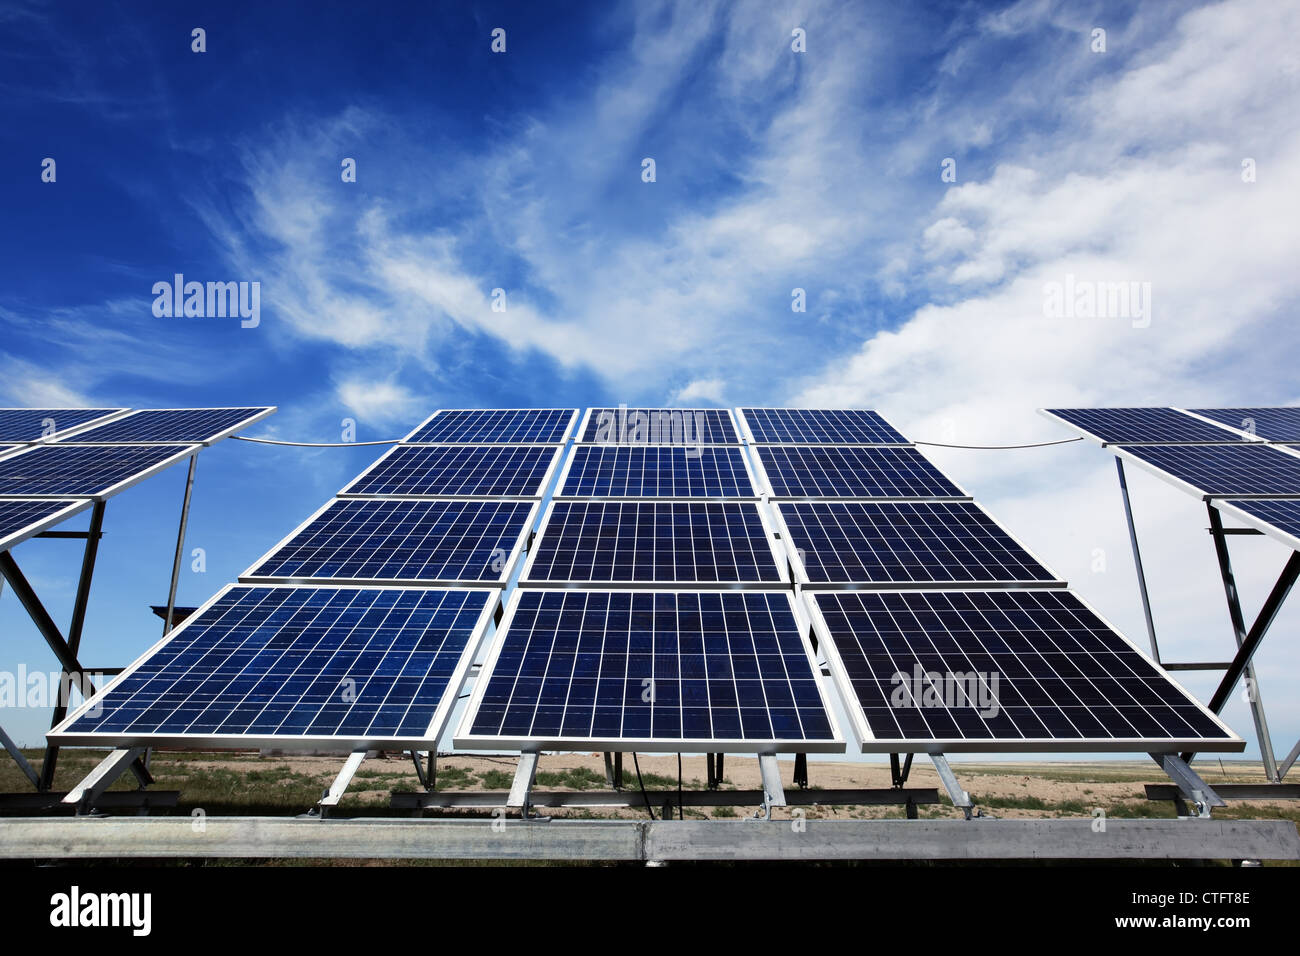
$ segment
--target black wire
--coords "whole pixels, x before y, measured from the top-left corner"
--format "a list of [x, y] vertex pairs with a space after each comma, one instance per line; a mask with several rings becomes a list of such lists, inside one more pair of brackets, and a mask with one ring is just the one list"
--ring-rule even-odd
[[639, 786], [646, 806], [647, 811], [651, 820], [656, 819], [643, 782], [636, 751], [632, 753]]
[[922, 441], [917, 440], [912, 444], [949, 448], [987, 450], [1016, 449], [1040, 447], [1067, 443], [1084, 440], [1082, 435], [1077, 437], [1037, 443], [1005, 445], [973, 445], [951, 444]]
[[683, 779], [682, 770], [682, 757], [680, 751], [677, 755], [678, 770], [679, 774], [678, 785], [679, 809], [679, 820], [684, 819], [684, 813], [682, 803], [682, 783]]

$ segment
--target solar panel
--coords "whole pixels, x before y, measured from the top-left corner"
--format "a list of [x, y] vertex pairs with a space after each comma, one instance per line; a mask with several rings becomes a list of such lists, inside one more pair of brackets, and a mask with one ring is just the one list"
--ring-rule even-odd
[[828, 444], [910, 444], [907, 439], [875, 411], [859, 409], [815, 409], [741, 408], [741, 414], [753, 441], [757, 443]]
[[772, 495], [777, 498], [910, 498], [965, 497], [965, 493], [947, 478], [916, 449], [883, 447], [763, 445], [754, 449], [760, 469], [764, 474]]
[[266, 417], [274, 411], [274, 407], [153, 409], [136, 411], [106, 424], [93, 427], [61, 439], [65, 443], [88, 444], [211, 443]]
[[755, 502], [553, 502], [521, 578], [521, 583], [555, 582], [671, 584], [681, 582], [780, 584], [783, 578], [774, 553], [773, 542]]
[[1200, 420], [1173, 408], [1157, 407], [1143, 408], [1132, 407], [1128, 408], [1068, 408], [1046, 409], [1045, 413], [1106, 444], [1213, 443], [1231, 443], [1241, 441], [1241, 437], [1215, 425]]
[[1246, 744], [1067, 590], [1000, 590], [996, 591], [823, 592], [810, 595], [815, 633], [845, 700], [864, 752], [1059, 751], [1243, 750]]
[[529, 502], [437, 501], [386, 499], [334, 499], [241, 576], [241, 582], [250, 583], [275, 579], [353, 582], [456, 583], [506, 583], [532, 524], [535, 505]]
[[471, 410], [438, 410], [403, 440], [410, 443], [517, 444], [541, 443], [560, 444], [565, 442], [578, 413], [576, 409], [475, 409]]
[[89, 500], [0, 500], [0, 551], [6, 551], [27, 539], [69, 518], [90, 505]]
[[556, 749], [761, 752], [843, 752], [844, 744], [827, 709], [807, 642], [798, 624], [789, 592], [741, 591], [690, 593], [521, 589], [513, 597], [453, 743], [460, 748]]
[[417, 743], [434, 747], [496, 605], [496, 590], [306, 587], [232, 585], [226, 588], [47, 736], [60, 745], [320, 746], [405, 748]]
[[164, 446], [60, 445], [53, 444], [30, 447], [27, 451], [0, 460], [0, 497], [90, 497], [105, 498], [176, 463], [198, 450], [197, 446]]
[[353, 496], [540, 497], [547, 486], [562, 449], [551, 446], [518, 446], [496, 445], [462, 446], [425, 446], [404, 445], [393, 448], [347, 486], [340, 494]]
[[1119, 448], [1116, 453], [1140, 463], [1173, 483], [1204, 497], [1281, 497], [1300, 496], [1300, 457], [1267, 445], [1255, 443], [1232, 445], [1144, 446]]
[[739, 437], [728, 409], [621, 408], [592, 408], [586, 413], [580, 441], [593, 443], [636, 444], [738, 444]]
[[1300, 407], [1245, 407], [1241, 408], [1212, 408], [1190, 409], [1193, 413], [1209, 418], [1231, 428], [1253, 433], [1258, 437], [1267, 441], [1284, 442], [1300, 441]]
[[587, 446], [580, 445], [575, 448], [560, 482], [558, 497], [756, 498], [757, 494], [740, 447], [622, 446], [609, 445]]
[[0, 412], [0, 442], [26, 442], [49, 438], [66, 431], [125, 411], [119, 408], [2, 408]]
[[924, 584], [1063, 584], [989, 515], [973, 502], [910, 503], [898, 502], [811, 502], [779, 504], [778, 512], [786, 528], [783, 537], [795, 552], [793, 562], [798, 580], [814, 584]]
[[1215, 507], [1221, 511], [1234, 516], [1282, 542], [1294, 550], [1300, 551], [1300, 499], [1277, 499], [1259, 498], [1238, 500], [1222, 499], [1215, 501]]

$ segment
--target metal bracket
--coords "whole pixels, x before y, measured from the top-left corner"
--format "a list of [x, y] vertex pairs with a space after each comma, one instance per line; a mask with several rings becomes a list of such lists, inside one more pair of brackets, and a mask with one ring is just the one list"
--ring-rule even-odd
[[507, 808], [516, 808], [520, 809], [522, 817], [528, 819], [533, 817], [529, 800], [529, 795], [534, 783], [540, 755], [535, 752], [522, 753], [506, 803]]
[[763, 819], [771, 819], [771, 808], [777, 806], [787, 806], [786, 798], [781, 780], [779, 763], [775, 754], [760, 754], [758, 758], [764, 793], [763, 806]]
[[[1171, 753], [1151, 753], [1150, 756], [1155, 760], [1178, 787], [1182, 794], [1193, 803], [1196, 809], [1195, 817], [1210, 818], [1212, 807], [1226, 806], [1225, 802], [1179, 755]], [[1180, 815], [1187, 816], [1193, 815], [1181, 812], [1187, 807], [1179, 807]]]
[[426, 792], [434, 791], [436, 783], [436, 750], [430, 750], [427, 755], [427, 770], [425, 764], [421, 762], [419, 751], [411, 750], [410, 755], [414, 764], [418, 780]]
[[353, 777], [368, 753], [367, 749], [358, 749], [350, 754], [333, 783], [317, 804], [321, 819], [325, 819], [328, 815], [330, 808], [337, 806], [348, 787]]
[[69, 791], [62, 801], [63, 804], [75, 806], [78, 815], [89, 813], [92, 809], [96, 800], [120, 775], [137, 761], [143, 753], [145, 748], [115, 749], [107, 756], [81, 781]]
[[914, 758], [914, 753], [907, 753], [900, 767], [900, 754], [891, 753], [890, 757], [892, 786], [897, 789], [901, 789], [907, 781]]
[[929, 754], [931, 759], [942, 782], [954, 806], [962, 809], [967, 820], [972, 819], [973, 802], [967, 792], [960, 785], [944, 754]]

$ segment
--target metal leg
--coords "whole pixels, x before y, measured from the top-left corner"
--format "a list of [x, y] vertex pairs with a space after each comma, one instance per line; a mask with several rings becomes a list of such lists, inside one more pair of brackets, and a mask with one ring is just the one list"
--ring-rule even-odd
[[62, 803], [75, 806], [78, 814], [89, 813], [98, 798], [119, 776], [139, 759], [144, 748], [114, 750], [63, 798]]
[[1160, 663], [1160, 657], [1144, 572], [1126, 480], [1123, 460], [1116, 455], [1115, 460], [1135, 565], [1145, 620], [1153, 658], [1156, 662]]
[[368, 751], [364, 749], [360, 749], [351, 753], [333, 783], [320, 800], [318, 804], [322, 820], [326, 817], [330, 809], [339, 803], [356, 772], [365, 758]]
[[[1172, 779], [1182, 793], [1195, 807], [1197, 817], [1209, 818], [1212, 806], [1227, 806], [1223, 799], [1178, 755], [1171, 753], [1151, 753], [1150, 755]], [[1179, 815], [1191, 815], [1184, 813], [1180, 806]]]
[[759, 754], [759, 767], [764, 789], [763, 811], [765, 819], [770, 819], [771, 808], [775, 806], [787, 806], [780, 773], [779, 764], [775, 754]]
[[197, 452], [190, 457], [184, 494], [168, 597], [167, 608], [163, 631], [164, 636], [171, 631], [181, 563], [183, 558], [184, 545], [197, 460]]
[[9, 735], [0, 726], [0, 742], [36, 789], [41, 790], [40, 777], [23, 755], [21, 750]]
[[1278, 766], [1277, 773], [1277, 778], [1279, 782], [1281, 781], [1300, 756], [1300, 741], [1298, 741], [1283, 762]]
[[795, 756], [795, 765], [793, 779], [794, 784], [801, 789], [806, 789], [808, 785], [808, 778], [807, 755], [803, 753], [797, 753]]
[[972, 815], [973, 803], [969, 795], [960, 785], [946, 758], [943, 754], [931, 754], [930, 756], [938, 774], [955, 807], [962, 809], [967, 820], [971, 819]]
[[529, 804], [529, 795], [533, 785], [539, 760], [539, 753], [522, 753], [507, 800], [507, 808], [519, 808], [525, 818], [531, 816]]
[[605, 775], [607, 787], [614, 789], [615, 785], [614, 780], [614, 772], [612, 756], [611, 752], [604, 752], [603, 755]]
[[[1251, 693], [1249, 701], [1256, 730], [1266, 777], [1275, 782], [1280, 779], [1259, 686], [1251, 660], [1254, 652], [1285, 598], [1300, 571], [1300, 552], [1293, 552], [1250, 631], [1246, 629], [1220, 514], [1212, 504], [1206, 504], [1235, 639], [1239, 650], [1226, 672], [1210, 704], [1212, 710], [1218, 714], [1243, 673], [1250, 682]], [[1184, 761], [1191, 760], [1191, 754], [1184, 754]]]

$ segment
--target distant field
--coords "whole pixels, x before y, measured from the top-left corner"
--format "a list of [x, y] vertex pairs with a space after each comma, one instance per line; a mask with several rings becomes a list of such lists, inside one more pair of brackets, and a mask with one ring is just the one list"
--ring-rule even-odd
[[[1100, 762], [1016, 762], [954, 763], [955, 772], [983, 815], [1004, 818], [1044, 818], [1092, 815], [1098, 807], [1111, 817], [1173, 817], [1173, 804], [1145, 800], [1143, 784], [1168, 782], [1152, 761]], [[180, 805], [171, 812], [188, 815], [196, 808], [215, 815], [285, 815], [310, 811], [337, 774], [344, 758], [333, 756], [264, 756], [241, 753], [160, 753], [153, 754], [151, 768], [160, 790], [180, 790]], [[338, 815], [388, 815], [391, 792], [421, 789], [409, 757], [394, 754], [365, 760], [338, 809]], [[510, 756], [452, 756], [438, 760], [437, 785], [439, 790], [508, 790], [517, 760]], [[535, 784], [538, 790], [590, 790], [606, 788], [602, 757], [591, 753], [543, 756]], [[809, 761], [809, 782], [812, 789], [889, 787], [891, 781], [887, 764]], [[1300, 802], [1292, 801], [1235, 802], [1213, 812], [1219, 818], [1284, 819], [1300, 824]], [[639, 756], [643, 779], [656, 812], [664, 801], [654, 793], [677, 790], [676, 756]], [[1195, 764], [1208, 783], [1263, 782], [1259, 763], [1210, 760]], [[55, 789], [67, 790], [96, 765], [102, 752], [67, 749], [60, 754]], [[907, 785], [940, 788], [942, 804], [918, 808], [921, 818], [961, 816], [949, 802], [928, 759], [917, 758]], [[828, 806], [806, 807], [808, 819], [903, 818], [903, 807]], [[724, 789], [757, 789], [761, 786], [757, 762], [754, 758], [727, 757]], [[575, 818], [644, 818], [645, 808], [625, 809], [547, 810], [548, 815]], [[0, 792], [27, 792], [31, 785], [8, 758], [0, 760]], [[683, 758], [683, 788], [704, 789], [706, 774], [704, 757]], [[757, 807], [684, 808], [686, 818], [733, 818], [754, 813]], [[624, 789], [638, 790], [630, 753], [624, 761]], [[112, 789], [132, 789], [134, 779], [127, 773]], [[792, 762], [781, 762], [786, 787], [791, 787]], [[41, 751], [30, 750], [27, 758], [39, 769]], [[428, 811], [451, 816], [474, 811]], [[775, 816], [787, 816], [790, 810], [777, 808]]]

